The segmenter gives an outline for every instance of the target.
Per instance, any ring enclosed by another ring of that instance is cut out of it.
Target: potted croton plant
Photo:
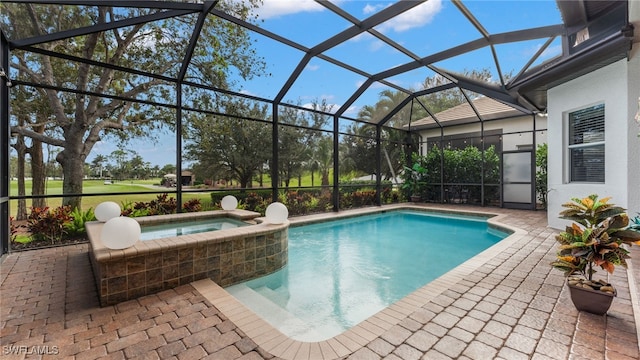
[[[600,315],[607,312],[616,293],[616,289],[604,279],[595,280],[593,276],[598,267],[612,274],[616,266],[620,265],[626,268],[629,255],[628,247],[635,243],[640,246],[640,233],[636,227],[629,227],[629,219],[624,209],[608,202],[610,198],[598,199],[598,195],[591,195],[583,199],[575,198],[570,202],[561,205],[565,208],[560,214],[560,218],[573,221],[572,225],[555,237],[560,244],[556,261],[552,262],[552,266],[564,272],[573,302],[577,309]]]

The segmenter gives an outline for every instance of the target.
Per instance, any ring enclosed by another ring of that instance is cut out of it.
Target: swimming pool
[[[407,210],[402,210],[289,228],[289,261],[286,267],[270,275],[227,287],[227,291],[287,336],[299,341],[320,341],[341,333],[445,273],[485,249],[495,244],[508,234],[488,226],[486,218],[443,215]]]

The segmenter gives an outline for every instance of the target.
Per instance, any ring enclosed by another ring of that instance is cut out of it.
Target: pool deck
[[[607,316],[597,316],[576,311],[564,286],[562,273],[549,267],[556,251],[555,230],[547,228],[546,213],[542,212],[461,206],[424,206],[431,208],[500,213],[500,222],[523,231],[492,248],[350,330],[329,340],[316,343],[300,342],[286,338],[238,303],[209,279],[110,306],[100,308],[86,244],[12,253],[3,257],[0,266],[0,341],[3,359],[42,358],[96,359],[244,359],[495,359],[636,359],[640,357],[637,328],[640,317],[639,310],[640,250],[634,246],[629,272],[619,267],[609,280],[617,287],[618,294]]]

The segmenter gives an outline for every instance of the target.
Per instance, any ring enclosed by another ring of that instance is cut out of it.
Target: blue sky
[[[408,49],[419,57],[427,56],[476,39],[482,36],[464,17],[457,7],[447,0],[430,0],[385,23],[375,29]],[[258,12],[264,21],[260,26],[279,35],[287,37],[300,44],[310,48],[353,25],[311,0],[294,1],[278,0],[264,0],[264,7]],[[493,34],[561,23],[555,1],[548,0],[528,1],[484,1],[476,0],[463,2],[488,32]],[[303,103],[316,99],[325,99],[339,107],[364,81],[363,77],[317,58],[309,63],[284,100]],[[324,54],[372,74],[380,72],[411,61],[412,60],[370,34],[366,33],[329,50]],[[275,96],[303,56],[301,52],[258,35],[255,39],[258,52],[267,59],[269,77],[259,78],[242,85],[242,91],[267,98]],[[496,52],[503,71],[517,73],[547,39],[541,39],[520,44],[496,45]],[[497,72],[490,49],[486,48],[435,64],[448,70],[461,72],[473,68],[489,68],[497,76]],[[363,20],[393,3],[389,1],[333,1],[357,19]],[[416,89],[425,78],[434,74],[426,68],[388,79],[399,86]],[[354,105],[346,115],[355,116],[362,105],[375,103],[378,93],[387,87],[381,84],[375,84]],[[558,39],[540,61],[560,53],[560,43]]]
[[[374,29],[403,46],[420,58],[481,38],[481,34],[466,19],[456,6],[448,0],[429,0]],[[264,6],[258,10],[261,19],[260,26],[308,48],[312,47],[350,27],[351,23],[331,12],[312,0],[264,0]],[[463,2],[489,34],[494,34],[562,23],[556,3],[552,0],[520,1],[502,1],[468,0]],[[284,102],[307,104],[315,100],[325,100],[337,110],[357,90],[366,78],[317,58],[313,58],[284,98]],[[235,90],[265,98],[274,98],[305,54],[300,51],[257,34],[253,37],[258,54],[267,60],[267,75],[245,82],[238,78],[238,86]],[[370,34],[365,33],[325,52],[325,55],[373,74],[410,62],[410,58],[385,44]],[[517,74],[547,39],[538,39],[520,43],[497,45],[495,49],[503,73]],[[450,71],[461,72],[465,70],[489,68],[497,79],[498,73],[490,48],[485,48],[440,62],[433,65]],[[170,136],[163,136],[158,144],[145,140],[132,142],[129,147],[134,149],[148,162],[162,166],[175,160],[175,140]],[[334,0],[333,2],[357,19],[363,20],[396,2],[395,1],[361,0],[343,1]],[[425,78],[435,75],[430,69],[422,68],[386,80],[407,89],[417,89]],[[350,107],[345,116],[355,117],[362,106],[375,104],[381,91],[390,88],[377,82],[371,87]],[[556,39],[534,65],[560,54],[560,40]],[[109,155],[115,148],[113,144],[97,144],[88,161],[98,154]]]

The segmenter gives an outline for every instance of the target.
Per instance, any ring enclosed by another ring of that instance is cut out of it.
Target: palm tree
[[[317,142],[317,147],[314,152],[314,156],[319,170],[321,174],[321,186],[329,186],[329,172],[333,165],[333,144],[332,140],[330,136],[324,136]]]
[[[104,165],[107,161],[107,160],[106,156],[99,154],[92,160],[91,164],[91,168],[94,173],[98,174],[101,179],[103,176]]]

